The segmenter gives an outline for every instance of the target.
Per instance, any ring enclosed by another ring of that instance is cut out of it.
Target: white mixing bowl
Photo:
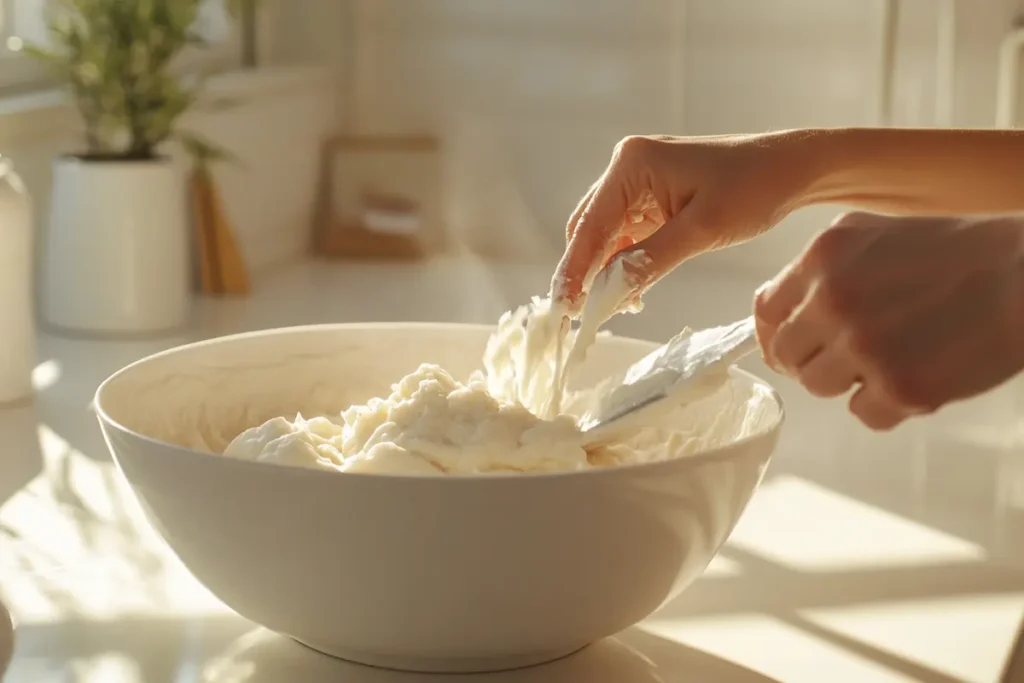
[[[486,671],[528,665],[558,658],[644,619],[698,577],[731,532],[759,482],[776,443],[784,412],[776,395],[753,376],[736,371],[735,382],[760,384],[770,399],[754,435],[710,452],[652,464],[566,473],[425,478],[337,473],[225,458],[202,451],[201,443],[216,451],[243,429],[280,414],[329,414],[388,391],[390,384],[423,362],[437,363],[463,378],[476,369],[491,327],[469,325],[384,323],[316,326],[237,335],[186,346],[143,359],[111,376],[97,391],[96,407],[107,444],[150,519],[190,571],[227,605],[251,620],[329,654],[363,663],[420,671]],[[594,379],[641,357],[655,345],[625,338],[601,338],[583,371]]]

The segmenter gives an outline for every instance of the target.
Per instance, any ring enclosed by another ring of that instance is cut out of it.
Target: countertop
[[[41,336],[36,402],[0,411],[0,592],[18,624],[13,662],[4,680],[13,683],[220,683],[480,681],[537,683],[758,682],[997,682],[1024,613],[1024,461],[1019,385],[1010,385],[982,399],[882,435],[866,432],[849,417],[842,402],[812,400],[787,381],[775,380],[787,404],[788,424],[768,475],[728,544],[701,580],[647,622],[552,665],[495,675],[447,677],[394,673],[331,660],[236,617],[193,580],[144,521],[110,460],[89,405],[98,382],[127,362],[179,343],[243,330],[320,322],[391,320],[495,321],[501,312],[546,289],[551,265],[494,265],[462,256],[413,265],[297,263],[266,274],[249,300],[199,300],[189,328],[167,338],[116,342]],[[722,323],[745,315],[757,278],[744,273],[686,267],[652,290],[645,312],[613,321],[614,332],[663,341],[682,326]],[[754,359],[748,367],[761,374],[768,372]]]

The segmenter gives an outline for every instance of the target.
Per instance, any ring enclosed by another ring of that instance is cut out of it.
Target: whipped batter
[[[599,327],[618,311],[639,309],[634,271],[645,264],[641,253],[619,259],[594,281],[575,330],[571,329],[566,308],[546,298],[534,298],[530,304],[504,314],[487,344],[482,369],[463,384],[437,365],[425,364],[393,385],[391,395],[348,408],[336,418],[277,417],[238,435],[225,449],[224,456],[346,472],[413,475],[433,475],[572,470],[677,457],[715,444],[713,430],[704,435],[654,426],[623,435],[618,441],[585,451],[577,417],[588,409],[584,394],[570,394],[567,390],[569,375],[584,359],[588,348],[595,342]],[[711,422],[741,415],[757,397],[748,396],[732,402],[734,413],[717,411]],[[679,415],[669,415],[664,424],[682,425]]]
[[[650,264],[650,258],[642,251],[637,251],[616,258],[592,281],[579,318],[580,323],[574,339],[572,349],[565,362],[566,374],[585,360],[586,351],[595,343],[600,326],[606,322],[614,315],[621,312],[638,313],[644,308],[637,291],[639,278],[634,274],[644,271]]]
[[[539,471],[587,468],[589,458],[580,444],[575,418],[565,415],[545,422],[520,404],[501,400],[488,393],[485,380],[479,373],[463,385],[437,365],[424,364],[393,386],[390,396],[372,399],[365,405],[349,407],[337,421],[321,417],[308,420],[299,415],[293,420],[278,417],[237,436],[224,451],[225,456],[344,471],[390,474],[438,475],[449,473],[482,473],[498,471]]]

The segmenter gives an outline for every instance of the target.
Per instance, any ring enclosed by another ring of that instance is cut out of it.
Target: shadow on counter
[[[206,666],[200,679],[202,683],[286,683],[299,680],[309,683],[440,683],[578,683],[713,683],[717,681],[733,683],[777,683],[775,680],[691,647],[633,628],[618,636],[600,641],[569,657],[541,666],[487,674],[435,674],[402,672],[369,667],[332,658],[313,651],[287,638],[263,629],[257,629],[240,638]]]

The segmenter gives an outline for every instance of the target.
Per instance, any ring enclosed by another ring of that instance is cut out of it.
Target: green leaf
[[[134,156],[152,154],[158,145],[173,136],[182,115],[198,102],[205,78],[185,84],[170,69],[177,55],[188,46],[201,45],[201,36],[195,29],[201,0],[50,0],[46,4],[45,19],[49,40],[47,46],[25,45],[23,51],[70,85],[78,109],[86,125],[87,143],[90,151],[107,154],[120,152]]]
[[[59,67],[65,71],[68,67],[62,55],[52,50],[31,44],[26,43],[21,46],[20,51],[26,55],[43,63],[48,67]]]

